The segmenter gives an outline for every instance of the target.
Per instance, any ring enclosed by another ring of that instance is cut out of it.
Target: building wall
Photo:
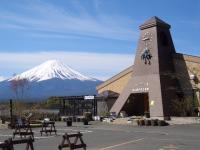
[[[175,61],[175,65],[177,70],[177,76],[179,79],[180,84],[183,91],[184,95],[193,99],[194,101],[194,105],[196,106],[200,106],[200,57],[191,56],[187,55],[178,54],[176,57]]]
[[[114,77],[113,78],[111,81],[104,81],[106,82],[101,85],[97,87],[97,90],[99,94],[104,92],[105,91],[112,91],[116,93],[119,93],[120,94],[125,86],[126,86],[128,82],[132,75],[132,68],[127,68],[129,69],[124,71],[126,71],[122,76],[119,74]],[[119,79],[118,76],[118,75],[120,75]],[[106,83],[107,82],[109,83]]]
[[[187,55],[177,54],[175,57],[174,62],[176,71],[176,75],[179,80],[181,87],[183,91],[186,90],[196,89],[200,89],[200,57],[191,56]],[[195,78],[193,79],[191,78],[194,74]]]

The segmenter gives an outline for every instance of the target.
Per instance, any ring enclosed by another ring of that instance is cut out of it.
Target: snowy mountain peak
[[[6,79],[2,76],[0,76],[0,82],[5,80]]]
[[[35,67],[34,68],[20,74],[16,76],[11,79],[10,80],[26,78],[27,79],[30,81],[35,81],[37,82],[46,80],[56,78],[64,80],[67,79],[72,79],[84,81],[88,80],[92,81],[96,81],[97,80],[86,76],[85,76],[69,67],[64,64],[58,60],[50,60],[43,63],[42,64]]]

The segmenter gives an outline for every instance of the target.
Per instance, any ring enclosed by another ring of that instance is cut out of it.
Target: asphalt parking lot
[[[62,140],[62,135],[67,132],[72,133],[79,131],[83,134],[83,139],[87,146],[87,150],[199,150],[200,148],[200,141],[199,143],[200,135],[200,124],[186,125],[175,125],[160,127],[151,127],[153,126],[142,127],[127,125],[113,125],[97,122],[91,122],[91,125],[85,126],[80,123],[73,123],[73,127],[66,127],[65,122],[56,122],[56,128],[59,134],[55,135],[54,134],[46,136],[40,136],[40,128],[33,129],[35,135],[34,150],[57,150],[59,145]],[[4,141],[12,136],[12,130],[6,129],[0,129],[0,141]],[[17,150],[21,150],[25,149],[25,145],[18,145],[14,147]]]

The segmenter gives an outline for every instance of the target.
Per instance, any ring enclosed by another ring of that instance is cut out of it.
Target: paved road
[[[83,133],[83,137],[84,141],[87,145],[87,150],[200,150],[200,124],[192,125],[175,125],[163,127],[141,127],[121,125],[110,125],[94,122],[92,122],[92,125],[84,126],[79,123],[74,123],[72,128],[66,127],[64,123],[56,123],[56,127],[58,131],[58,135],[46,136],[40,136],[39,132],[40,128],[34,129],[36,141],[34,142],[34,146],[35,150],[57,150],[58,145],[62,142],[62,135],[66,132],[73,132],[80,131]],[[0,139],[1,141],[8,138],[12,135],[12,130],[0,130]],[[16,146],[16,150],[23,150],[25,146],[18,145],[20,146]]]

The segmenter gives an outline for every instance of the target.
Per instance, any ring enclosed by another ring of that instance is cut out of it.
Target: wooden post
[[[10,100],[10,122],[11,128],[13,125],[13,102],[11,98]]]
[[[65,99],[63,97],[63,110],[65,116],[66,114],[66,108],[65,103]]]
[[[75,116],[76,109],[75,98],[73,101],[73,116]]]
[[[93,99],[95,100],[95,115],[97,115],[97,111],[98,107],[97,98]]]

